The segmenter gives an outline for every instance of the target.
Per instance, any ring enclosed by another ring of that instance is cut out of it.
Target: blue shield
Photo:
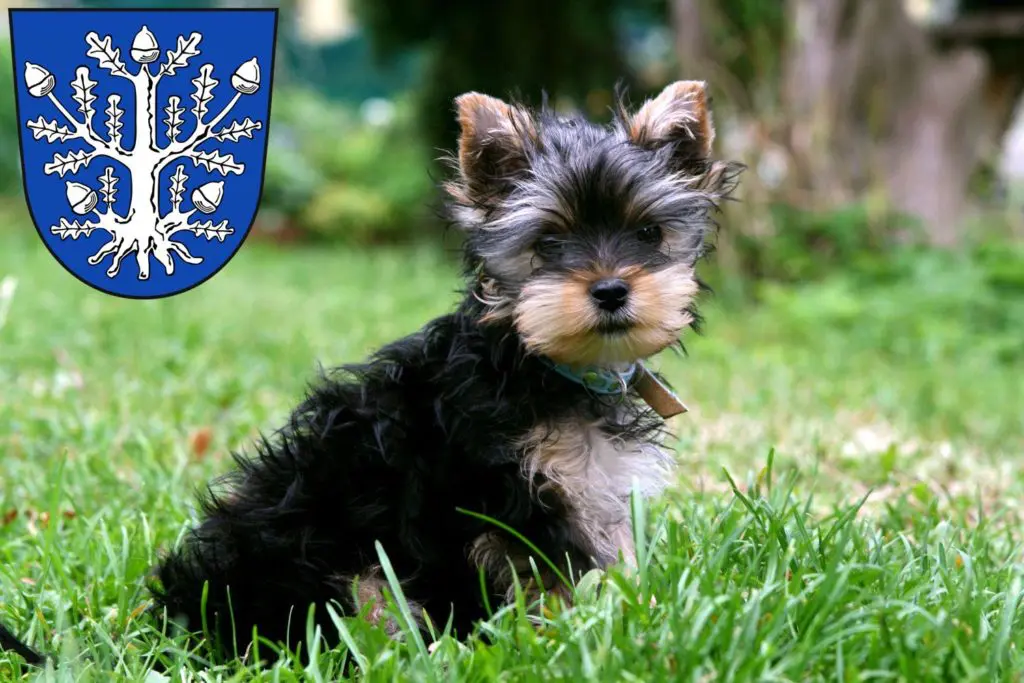
[[[191,289],[215,275],[236,253],[251,228],[262,190],[269,125],[277,10],[10,10],[10,21],[24,188],[30,213],[41,238],[57,260],[81,281],[109,294],[130,298],[164,298]]]

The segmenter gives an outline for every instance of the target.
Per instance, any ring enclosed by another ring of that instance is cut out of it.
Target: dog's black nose
[[[599,280],[591,286],[589,292],[593,299],[597,302],[597,306],[601,309],[608,312],[613,312],[624,306],[627,300],[629,292],[629,288],[626,282],[621,279],[615,278]]]

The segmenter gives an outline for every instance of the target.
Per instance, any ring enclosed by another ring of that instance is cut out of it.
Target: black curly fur
[[[254,624],[269,640],[296,643],[305,632],[306,606],[316,602],[320,620],[327,620],[322,604],[334,600],[353,609],[350,586],[339,580],[379,563],[373,544],[379,540],[403,583],[403,592],[442,625],[454,607],[453,629],[465,636],[476,620],[487,617],[477,571],[465,560],[468,543],[493,527],[456,509],[479,512],[515,528],[553,559],[571,549],[570,529],[559,501],[551,494],[538,499],[524,480],[515,441],[531,427],[555,416],[577,416],[591,420],[610,415],[608,400],[594,396],[523,351],[512,330],[479,326],[479,304],[469,297],[457,312],[430,322],[421,332],[383,348],[366,364],[345,367],[316,383],[283,430],[258,444],[256,458],[237,457],[238,469],[227,477],[228,495],[208,494],[203,501],[204,523],[160,565],[157,599],[171,616],[184,615],[190,628],[199,628],[203,583],[209,581],[208,622],[225,643],[235,634],[248,636]],[[634,401],[630,419],[617,425],[618,432],[642,440],[657,439],[663,422]],[[501,601],[500,589],[488,597],[493,605]],[[234,624],[228,623],[229,585]]]

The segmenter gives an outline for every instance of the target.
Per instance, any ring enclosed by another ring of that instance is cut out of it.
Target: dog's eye
[[[644,243],[653,244],[657,244],[661,242],[662,238],[662,231],[660,227],[656,225],[646,225],[637,230],[637,238]]]
[[[560,254],[564,245],[564,241],[559,237],[551,235],[547,235],[539,238],[534,245],[534,250],[541,258],[548,259],[552,259],[557,258]]]

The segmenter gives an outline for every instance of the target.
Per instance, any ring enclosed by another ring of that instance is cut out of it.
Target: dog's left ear
[[[669,85],[655,98],[644,103],[628,121],[628,134],[632,142],[642,147],[653,149],[673,144],[673,162],[680,170],[695,174],[702,173],[711,154],[715,133],[706,91],[706,83],[702,81],[679,81]]]
[[[644,103],[635,114],[626,118],[627,134],[634,144],[649,149],[661,149],[671,146],[671,163],[674,168],[694,178],[697,187],[715,197],[729,197],[735,190],[744,167],[738,163],[711,160],[715,132],[704,81],[679,81],[669,85],[655,98]]]

